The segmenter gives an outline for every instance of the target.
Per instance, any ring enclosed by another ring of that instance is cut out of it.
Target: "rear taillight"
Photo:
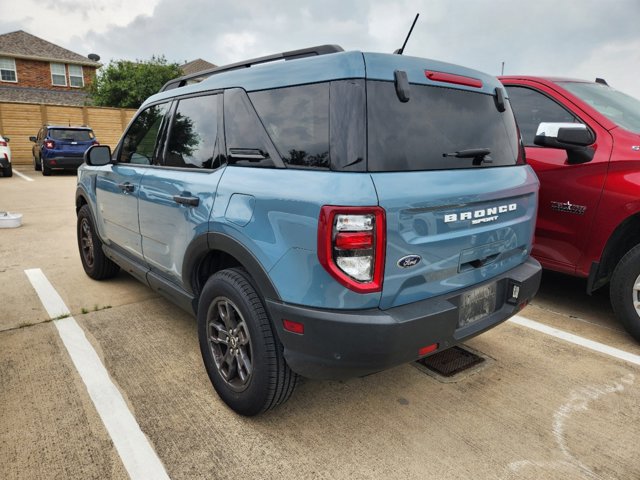
[[[99,142],[97,140],[93,140],[91,144],[92,145],[99,145]]]
[[[322,206],[320,214],[318,232],[318,258],[323,267],[340,283],[350,289],[359,293],[368,293],[381,291],[383,278],[386,236],[385,211],[379,207],[354,207]]]
[[[0,141],[0,146],[5,147],[7,146],[7,142],[5,141]]]
[[[45,147],[49,149],[53,149],[55,146],[55,142],[51,140],[46,140],[44,143]]]

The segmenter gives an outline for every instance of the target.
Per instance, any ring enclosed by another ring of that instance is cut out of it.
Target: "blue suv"
[[[92,129],[86,126],[70,127],[72,126],[44,125],[39,131],[37,136],[28,137],[34,143],[32,150],[33,166],[36,171],[42,171],[43,176],[50,176],[53,170],[76,170],[84,161],[84,153],[89,147],[99,144]]]
[[[219,396],[236,412],[252,416],[288,400],[300,376],[321,379],[339,379],[370,374],[439,352],[495,326],[520,310],[537,293],[541,267],[530,255],[537,205],[538,180],[525,160],[507,94],[496,78],[469,69],[422,58],[341,50],[338,46],[323,46],[263,57],[172,80],[140,107],[113,153],[106,145],[89,148],[79,172],[76,198],[78,243],[83,267],[92,279],[107,279],[121,268],[197,317],[201,351],[206,369]]]

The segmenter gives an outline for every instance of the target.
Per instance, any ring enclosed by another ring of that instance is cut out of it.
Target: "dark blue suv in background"
[[[78,245],[84,270],[93,280],[114,277],[121,268],[197,317],[200,347],[206,369],[218,394],[234,411],[252,416],[284,402],[292,393],[299,377],[338,379],[371,374],[447,349],[499,324],[520,310],[534,296],[540,281],[540,265],[530,257],[537,207],[538,179],[525,161],[507,93],[496,78],[476,71],[423,58],[342,50],[336,46],[323,46],[264,57],[173,80],[141,106],[112,154],[108,146],[90,147],[79,170],[76,200]]]
[[[67,126],[45,125],[40,130],[37,136],[28,137],[35,144],[32,148],[32,153],[34,169],[41,172],[46,176],[51,175],[52,170],[76,170],[83,162],[83,156],[86,150],[93,145],[99,144],[95,137],[93,130],[87,126]]]

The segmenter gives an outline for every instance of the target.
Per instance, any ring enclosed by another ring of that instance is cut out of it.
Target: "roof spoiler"
[[[180,77],[169,81],[158,91],[161,92],[181,87],[199,82],[213,75],[225,72],[244,68],[248,68],[255,65],[282,60],[292,60],[306,57],[343,52],[343,48],[337,45],[323,45],[275,54],[243,61],[198,72]]]

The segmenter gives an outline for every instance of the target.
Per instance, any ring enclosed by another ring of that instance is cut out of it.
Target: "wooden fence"
[[[0,134],[9,137],[12,154],[12,162],[17,165],[32,163],[32,149],[33,143],[29,141],[29,136],[35,136],[43,124],[68,125],[74,126],[87,125],[91,127],[100,143],[114,148],[136,110],[98,107],[68,106],[5,102],[0,102]]]

